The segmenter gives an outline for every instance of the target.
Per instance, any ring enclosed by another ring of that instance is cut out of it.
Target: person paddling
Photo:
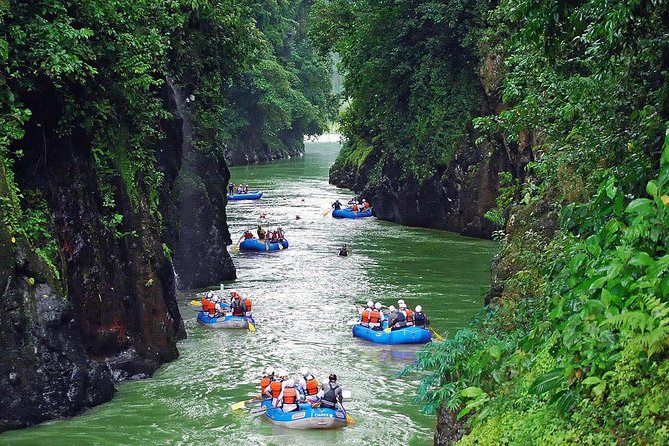
[[[420,305],[415,306],[415,311],[413,316],[415,325],[421,327],[429,327],[430,324],[429,320],[423,311],[422,306]]]
[[[330,206],[336,210],[340,210],[342,205],[340,201],[338,200],[337,200]]]
[[[347,246],[345,243],[339,250],[338,256],[348,256],[349,251]]]
[[[261,399],[266,400],[272,397],[268,395],[263,391],[269,387],[274,380],[274,374],[275,372],[273,367],[269,366],[265,370],[265,374],[262,378],[260,382]]]
[[[336,409],[337,405],[342,405],[343,400],[342,388],[336,383],[337,379],[336,374],[330,374],[328,378],[328,382],[321,385],[321,389],[319,393],[320,399],[321,407],[325,408]]]
[[[305,400],[312,403],[319,400],[317,396],[319,389],[319,385],[316,379],[310,372],[308,368],[304,367],[301,371],[301,376],[299,380],[299,384],[298,388],[305,397]]]
[[[286,380],[283,388],[278,398],[279,402],[278,403],[279,407],[281,407],[284,412],[290,412],[295,411],[299,409],[298,398],[298,393],[295,387],[295,383],[292,378]]]

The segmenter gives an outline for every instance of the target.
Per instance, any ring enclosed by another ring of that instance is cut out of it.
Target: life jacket
[[[261,394],[262,395],[265,389],[270,385],[272,381],[270,377],[268,376],[264,376],[261,380],[260,382]]]
[[[361,322],[364,323],[369,323],[370,321],[372,311],[368,308],[365,308],[362,312],[361,318]]]
[[[364,204],[364,208],[367,209],[369,209],[370,206],[368,202],[365,202]]]
[[[370,317],[369,322],[372,323],[379,323],[382,318],[382,314],[380,310],[375,309],[370,312]]]
[[[334,408],[337,402],[336,389],[340,386],[337,384],[332,385],[332,383],[328,383],[330,389],[326,391],[321,399],[321,405],[330,408]]]
[[[273,381],[270,385],[271,393],[273,397],[274,398],[278,398],[281,393],[282,389],[282,381]]]
[[[232,310],[233,316],[243,316],[244,314],[243,301],[241,301],[233,300],[230,305]]]
[[[395,328],[400,328],[405,327],[407,326],[406,322],[406,318],[404,314],[400,311],[399,311],[395,313],[396,315],[392,326]]]
[[[248,298],[246,298],[243,302],[246,307],[247,312],[253,311],[252,310],[252,300]]]
[[[318,383],[316,379],[311,375],[312,376],[308,379],[305,378],[305,384],[306,388],[305,391],[307,396],[316,395],[318,392]]]
[[[413,317],[414,317],[416,327],[417,326],[424,326],[426,323],[427,318],[423,312],[415,312]]]
[[[407,324],[409,324],[413,325],[414,321],[414,313],[411,309],[407,309],[406,312],[406,318]]]
[[[201,300],[202,308],[202,310],[210,315],[214,315],[215,313],[215,303],[207,298],[203,297]]]
[[[358,212],[359,208],[357,204],[353,204],[352,209],[354,212]]]
[[[296,404],[297,398],[297,392],[295,388],[293,387],[286,387],[283,391],[283,404]]]

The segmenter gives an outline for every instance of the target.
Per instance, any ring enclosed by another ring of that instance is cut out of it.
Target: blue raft
[[[352,329],[353,336],[368,340],[375,343],[395,345],[400,344],[420,344],[429,342],[431,338],[430,332],[426,328],[412,326],[403,328],[396,330],[392,330],[389,334],[382,330],[373,330],[356,323]]]
[[[226,329],[244,329],[248,328],[248,318],[241,316],[236,316],[228,315],[230,316],[211,317],[203,311],[199,311],[197,318],[198,323],[209,328]],[[252,318],[250,322],[253,322]]]
[[[264,252],[271,251],[276,251],[286,249],[289,247],[288,241],[284,239],[278,242],[274,242],[261,240],[254,238],[250,239],[246,239],[241,242],[239,246],[239,250]]]
[[[266,407],[265,416],[273,423],[287,428],[298,429],[332,429],[344,427],[347,423],[346,418],[346,413],[342,410],[338,410],[326,408],[312,408],[309,403],[299,403],[299,410],[291,412],[285,412],[280,408],[273,408],[271,405],[271,400],[266,400],[261,403],[261,407]]]
[[[258,192],[254,192],[243,194],[228,194],[227,196],[228,200],[232,201],[247,200],[254,200],[262,198],[263,192],[259,191]]]
[[[372,217],[372,208],[367,209],[363,211],[355,212],[349,208],[347,209],[332,210],[332,218],[347,218],[351,219],[367,217]]]

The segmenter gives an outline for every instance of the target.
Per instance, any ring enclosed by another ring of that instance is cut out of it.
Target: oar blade
[[[232,406],[232,411],[244,409],[247,401],[242,401],[235,403]]]
[[[250,332],[254,332],[256,331],[256,327],[255,326],[252,322],[248,321],[248,328]]]
[[[354,425],[355,423],[355,419],[351,416],[348,413],[346,416],[347,425]]]

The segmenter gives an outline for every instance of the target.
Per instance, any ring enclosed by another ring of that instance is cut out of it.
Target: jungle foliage
[[[172,117],[167,108],[163,86],[170,81],[188,97],[195,101],[189,109],[198,149],[223,153],[226,146],[245,133],[262,127],[260,144],[279,145],[282,132],[291,131],[292,144],[302,144],[302,133],[319,133],[325,127],[330,107],[329,60],[317,56],[304,33],[309,0],[263,2],[220,0],[86,0],[40,0],[25,2],[0,1],[0,166],[3,170],[0,203],[2,220],[11,235],[30,241],[32,247],[48,261],[55,260],[50,210],[43,199],[37,206],[27,198],[40,196],[38,191],[20,190],[14,174],[17,161],[32,158],[41,148],[23,142],[27,125],[43,128],[43,140],[89,140],[103,206],[102,222],[115,234],[124,237],[124,216],[118,211],[118,188],[112,185],[121,182],[135,212],[144,205],[159,223],[159,191],[164,175],[155,168],[155,147]],[[50,113],[36,120],[31,105],[48,98]]]
[[[424,181],[449,164],[456,151],[472,143],[472,119],[480,113],[484,98],[477,71],[479,57],[477,43],[489,2],[484,0],[461,0],[446,2],[427,0],[409,2],[400,0],[362,1],[339,0],[316,2],[312,11],[311,35],[323,54],[333,50],[340,55],[339,69],[344,76],[343,98],[347,106],[340,119],[341,131],[348,139],[347,147],[337,161],[337,165],[359,166],[374,150],[380,163],[387,159],[394,159],[402,166],[404,177]]]
[[[576,2],[505,0],[494,5],[481,2],[336,1],[316,3],[313,33],[322,50],[338,50],[345,77],[345,95],[350,105],[340,120],[350,141],[338,163],[358,166],[370,153],[402,160],[408,173],[419,179],[445,163],[470,123],[476,127],[480,139],[512,151],[530,145],[535,160],[525,167],[526,179],[522,183],[506,174],[497,208],[487,215],[503,227],[498,267],[504,274],[503,293],[495,298],[469,326],[444,342],[429,344],[419,355],[417,368],[430,371],[417,395],[427,411],[450,410],[468,430],[462,444],[669,444],[669,388],[667,380],[669,345],[669,185],[669,6],[665,0],[651,2],[587,0]],[[498,94],[504,103],[499,114],[480,115],[478,70],[490,55],[500,61]]]

